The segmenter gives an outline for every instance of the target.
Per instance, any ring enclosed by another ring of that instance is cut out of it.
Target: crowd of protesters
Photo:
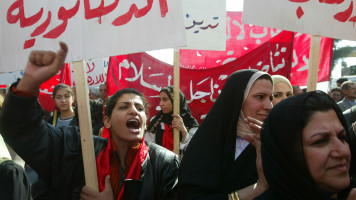
[[[49,120],[44,120],[44,111],[37,100],[40,85],[58,72],[63,65],[68,49],[67,45],[61,41],[59,51],[55,53],[48,51],[31,51],[23,78],[12,84],[5,99],[0,94],[0,133],[4,139],[0,138],[0,183],[1,199],[81,199],[85,200],[138,199],[222,199],[226,200],[273,199],[356,199],[356,122],[356,84],[350,81],[343,82],[340,87],[331,90],[330,96],[321,91],[305,92],[298,86],[292,86],[287,78],[277,75],[271,76],[267,73],[251,69],[237,71],[229,76],[219,96],[200,126],[192,115],[183,93],[179,90],[180,106],[180,115],[173,114],[173,103],[174,95],[172,86],[163,87],[159,93],[160,110],[149,122],[147,113],[148,109],[146,99],[141,92],[130,88],[120,90],[108,98],[106,84],[89,88],[89,94],[99,192],[85,184],[85,179],[75,89],[63,84],[57,85],[52,93],[56,108]],[[36,181],[32,179],[22,166],[13,161],[9,152],[12,148],[25,162],[27,166],[37,174]],[[180,157],[173,153],[173,128],[180,132]],[[100,136],[103,131],[109,134],[106,138]]]

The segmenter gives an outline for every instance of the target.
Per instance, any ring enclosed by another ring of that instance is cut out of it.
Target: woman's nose
[[[129,114],[137,115],[138,113],[137,109],[133,106],[129,111]]]
[[[346,157],[350,156],[350,149],[348,143],[346,141],[342,141],[338,138],[334,140],[336,141],[334,142],[333,143],[333,148],[331,154],[331,156],[336,157]]]

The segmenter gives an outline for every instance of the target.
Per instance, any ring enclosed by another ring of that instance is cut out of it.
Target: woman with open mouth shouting
[[[50,188],[50,199],[103,199],[107,200],[114,199],[174,199],[178,173],[179,159],[175,154],[155,144],[144,141],[143,136],[146,126],[146,102],[144,96],[135,89],[126,89],[116,92],[108,102],[104,119],[104,126],[109,129],[110,133],[109,139],[94,136],[94,147],[96,159],[97,171],[100,192],[96,192],[88,186],[83,187],[85,183],[80,136],[78,127],[67,126],[58,128],[51,126],[43,121],[43,111],[37,100],[38,92],[40,85],[58,72],[63,65],[68,49],[66,43],[60,43],[61,48],[57,53],[46,51],[32,51],[22,79],[11,87],[10,92],[6,99],[0,119],[1,131],[5,140],[41,177]]]

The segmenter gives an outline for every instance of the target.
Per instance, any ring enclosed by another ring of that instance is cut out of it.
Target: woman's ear
[[[105,115],[103,120],[105,128],[110,129],[111,128],[111,124],[110,117],[106,116]]]

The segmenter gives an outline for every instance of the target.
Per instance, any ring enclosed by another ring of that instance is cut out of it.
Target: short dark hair
[[[135,89],[131,88],[126,88],[118,91],[113,95],[108,98],[108,102],[106,106],[105,113],[106,116],[111,117],[112,113],[113,110],[119,98],[123,96],[125,94],[134,94],[140,97],[143,103],[145,110],[146,114],[148,109],[148,104],[144,95]]]
[[[302,119],[302,130],[303,130],[310,120],[311,116],[316,112],[321,111],[321,112],[325,111],[334,110],[336,113],[341,123],[346,127],[346,122],[339,107],[332,98],[328,95],[322,92],[318,91],[311,93],[306,99],[303,105],[302,110],[302,116],[304,116]]]
[[[342,95],[342,91],[340,87],[335,87],[330,90],[331,93],[337,91],[341,93]]]
[[[53,90],[53,98],[55,98],[55,96],[59,89],[64,89],[72,96],[73,96],[73,92],[71,88],[67,85],[62,83],[59,83],[58,86],[57,84]]]
[[[341,84],[346,81],[348,81],[348,78],[340,78],[336,80],[336,82]]]

